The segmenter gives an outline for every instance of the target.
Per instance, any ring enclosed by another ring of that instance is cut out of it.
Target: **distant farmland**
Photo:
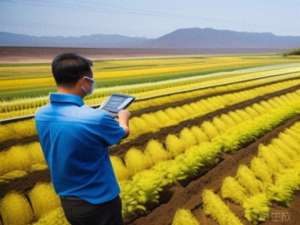
[[[110,59],[114,58],[135,57],[157,56],[180,55],[185,55],[192,54],[190,55],[209,54],[221,54],[256,53],[271,53],[282,52],[282,49],[240,49],[242,48],[236,49],[225,48],[223,49],[214,49],[210,48],[206,49],[160,49],[152,48],[150,49],[136,48],[72,48],[41,47],[5,47],[1,46],[0,49],[0,63],[12,63],[16,62],[20,63],[29,62],[47,62],[51,61],[54,56],[62,52],[75,52],[84,55],[93,59]]]

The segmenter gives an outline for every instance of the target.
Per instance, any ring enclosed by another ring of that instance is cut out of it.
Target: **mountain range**
[[[80,36],[76,37],[52,36],[36,36],[4,32],[0,32],[0,46],[13,46],[36,47],[69,47],[92,48],[148,48],[171,49],[230,49],[287,49],[300,47],[300,36],[280,36],[269,33],[242,32],[227,30],[220,30],[209,28],[185,28],[183,29],[179,29],[172,32],[156,38],[132,37],[122,35],[110,34],[97,34]]]

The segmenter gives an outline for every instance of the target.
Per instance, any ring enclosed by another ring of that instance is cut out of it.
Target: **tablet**
[[[127,108],[135,99],[135,97],[123,94],[114,94],[109,97],[108,98],[100,107],[102,109],[114,114],[116,114],[120,111]]]

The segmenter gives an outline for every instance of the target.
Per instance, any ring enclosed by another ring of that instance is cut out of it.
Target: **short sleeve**
[[[99,125],[100,127],[100,136],[110,145],[116,144],[120,142],[121,139],[125,136],[126,132],[113,117],[108,114],[105,113],[102,118]]]

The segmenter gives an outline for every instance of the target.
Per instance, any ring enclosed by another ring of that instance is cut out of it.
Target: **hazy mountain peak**
[[[204,28],[193,27],[189,28],[181,28],[157,38],[153,39],[150,39],[142,37],[133,37],[117,34],[97,34],[67,37],[63,36],[36,36],[4,32],[0,32],[0,46],[40,46],[63,47],[82,47],[105,48],[183,48],[200,49],[204,48],[209,49],[239,48],[260,49],[283,49],[299,47],[300,45],[300,37],[286,36],[277,36],[269,32],[260,33],[256,32],[246,32],[226,30],[217,29],[206,27]]]

